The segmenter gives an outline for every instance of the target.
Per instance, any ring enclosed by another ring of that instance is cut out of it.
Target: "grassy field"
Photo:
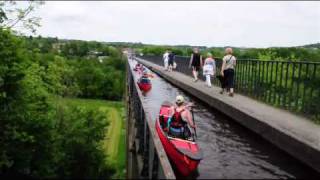
[[[125,178],[125,162],[126,158],[125,147],[125,122],[124,124],[125,115],[124,106],[122,102],[118,101],[95,100],[89,99],[80,99],[68,98],[59,99],[60,102],[71,106],[81,106],[90,109],[98,109],[102,112],[107,112],[106,117],[108,118],[109,124],[105,134],[105,138],[102,144],[104,150],[108,158],[106,159],[107,163],[114,167],[118,171],[113,178]]]

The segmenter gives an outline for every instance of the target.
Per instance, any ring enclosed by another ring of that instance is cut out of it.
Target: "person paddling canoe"
[[[176,98],[175,105],[171,106],[171,115],[169,119],[168,118],[168,123],[169,135],[179,138],[188,139],[192,136],[192,134],[190,130],[187,125],[188,125],[192,128],[195,128],[195,125],[193,121],[191,111],[190,113],[189,107],[192,106],[192,103],[185,104],[184,99],[184,97],[180,95],[179,94]]]
[[[153,74],[149,71],[146,69],[144,69],[143,72],[143,77],[152,78],[154,78]]]

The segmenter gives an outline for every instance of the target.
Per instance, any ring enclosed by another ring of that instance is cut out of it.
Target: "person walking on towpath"
[[[225,52],[226,54],[223,58],[223,60],[221,70],[221,74],[224,78],[225,82],[225,87],[224,89],[223,87],[220,93],[223,94],[225,88],[226,88],[230,89],[229,96],[233,97],[234,93],[234,72],[236,64],[236,58],[231,54],[233,53],[232,48],[226,48]]]
[[[168,60],[169,70],[167,71],[172,72],[173,67],[174,63],[175,56],[173,52],[171,51],[169,51]]]
[[[212,86],[211,81],[211,77],[215,75],[216,70],[216,66],[215,61],[212,57],[212,54],[210,53],[208,53],[204,63],[203,70],[203,75],[205,76],[206,80],[206,84],[209,88],[210,87]]]
[[[198,76],[200,68],[201,66],[202,68],[202,57],[200,53],[199,52],[198,48],[194,48],[194,50],[191,56],[189,64],[189,68],[192,67],[192,71],[194,78],[194,82],[198,81]]]
[[[163,55],[164,67],[166,71],[168,70],[168,66],[169,56],[169,52],[167,49],[166,51]]]

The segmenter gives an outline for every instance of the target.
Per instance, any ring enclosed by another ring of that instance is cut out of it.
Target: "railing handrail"
[[[244,59],[240,58],[242,59],[238,59],[236,60],[243,61],[253,61],[266,62],[270,62],[287,63],[304,64],[320,64],[320,62],[314,61],[310,61],[302,60],[304,61],[297,60],[299,61],[293,60],[264,60],[252,58],[248,59]],[[190,56],[186,56],[176,55],[176,57],[184,58],[189,59],[190,59]],[[214,57],[214,59],[218,60],[222,60],[222,57]],[[146,56],[152,56],[156,57],[158,55],[143,55]]]
[[[243,59],[239,59],[237,63],[235,70],[234,87],[236,92],[253,98],[273,105],[305,116],[316,121],[320,121],[320,105],[319,107],[320,93],[319,85],[320,79],[320,62],[288,61],[283,61],[277,60],[273,61],[269,60]],[[177,71],[192,77],[191,69],[189,67],[189,57],[183,56],[179,56],[176,58],[177,66],[176,72]],[[162,56],[151,56],[145,55],[144,57],[140,57],[159,65],[163,66]],[[216,75],[220,75],[221,64],[221,60],[216,60],[216,66],[217,70]],[[213,78],[213,84],[221,87],[221,83],[217,78]],[[204,75],[199,78],[205,80]]]

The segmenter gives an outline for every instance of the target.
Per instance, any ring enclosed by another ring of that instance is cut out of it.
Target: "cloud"
[[[110,2],[96,1],[92,2],[84,1],[60,1],[48,1],[36,14],[42,17],[42,26],[38,32],[44,36],[56,36],[62,38],[105,41],[116,41],[139,42],[159,44],[182,44],[216,46],[224,46],[228,45],[237,46],[263,47],[272,46],[292,46],[318,42],[320,41],[320,2],[234,2],[206,2],[208,1],[194,2],[169,1],[159,2],[155,1],[151,2],[144,1],[124,2],[126,1],[114,2]]]

